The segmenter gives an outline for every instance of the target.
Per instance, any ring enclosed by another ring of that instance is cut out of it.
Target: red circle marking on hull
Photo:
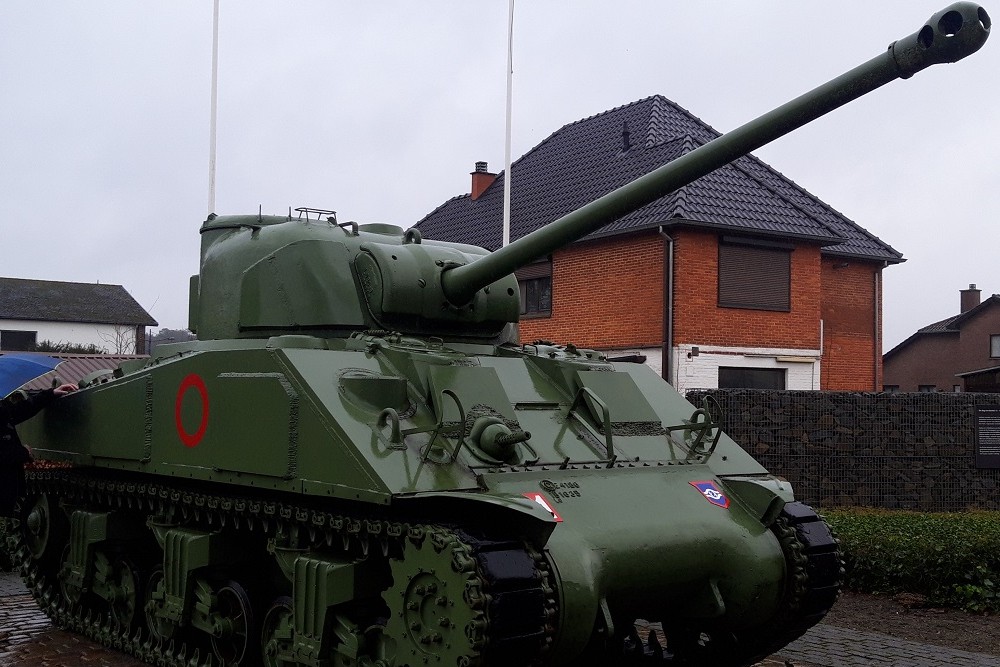
[[[182,380],[178,390],[175,405],[175,423],[178,434],[185,447],[195,447],[201,441],[207,428],[209,413],[209,403],[206,385],[200,376],[196,374],[190,374]],[[194,433],[188,433],[183,426],[181,415],[182,401],[185,394],[191,388],[197,389],[201,402],[201,419],[198,430]]]

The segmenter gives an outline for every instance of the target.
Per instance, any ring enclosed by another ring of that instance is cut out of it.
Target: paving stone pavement
[[[130,656],[106,648],[79,636],[56,629],[38,608],[23,586],[13,594],[20,579],[5,573],[0,575],[0,667],[77,667],[83,665],[90,667],[146,667],[145,663],[136,660]]]
[[[812,664],[835,667],[1000,667],[1000,656],[968,652],[893,638],[887,635],[842,628],[821,623],[813,628],[804,636],[781,651],[781,656],[794,664],[798,661],[807,661]]]
[[[966,652],[915,642],[899,640],[883,634],[864,632],[820,624],[776,655],[762,662],[759,667],[928,667],[1000,667],[1000,656]],[[75,667],[79,665],[98,667],[141,667],[145,664],[123,654],[106,649],[90,641],[54,628],[34,603],[16,574],[0,573],[0,667],[18,667],[22,665],[45,667]]]

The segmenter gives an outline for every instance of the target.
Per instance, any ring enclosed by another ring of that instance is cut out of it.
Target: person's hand
[[[35,459],[33,452],[30,446],[22,443],[22,448],[26,451],[27,455],[27,461],[34,461]]]
[[[67,394],[78,390],[78,385],[71,383],[67,383],[55,388],[53,392],[56,397],[64,396]]]

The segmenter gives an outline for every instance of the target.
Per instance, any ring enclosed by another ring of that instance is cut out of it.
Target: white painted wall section
[[[753,348],[721,347],[684,345],[675,347],[672,352],[674,375],[674,387],[682,394],[691,389],[718,389],[719,367],[734,367],[776,369],[784,369],[786,374],[786,388],[790,390],[819,390],[821,351],[817,349]],[[646,364],[658,374],[662,374],[663,364],[661,347],[651,348],[634,348],[604,352],[608,357],[622,356],[634,354],[646,356]]]
[[[692,389],[711,389],[718,388],[719,367],[732,367],[772,369],[783,369],[786,373],[786,390],[820,390],[820,372],[821,350],[817,349],[749,348],[739,348],[685,345],[674,348],[673,353],[676,382],[674,386],[682,393]]]
[[[104,348],[107,353],[135,353],[135,325],[119,325],[116,331],[116,325],[69,322],[34,321],[20,320],[0,320],[0,330],[37,331],[36,338],[37,343],[47,340],[56,343],[65,343],[81,345],[94,345],[100,348]],[[133,348],[119,351],[115,349],[118,340],[125,337]]]

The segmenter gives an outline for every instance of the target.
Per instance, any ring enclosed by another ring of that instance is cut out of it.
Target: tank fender
[[[577,656],[588,646],[596,624],[602,619],[609,624],[610,616],[597,583],[601,577],[602,555],[574,531],[554,531],[561,520],[555,513],[532,499],[511,493],[457,491],[453,492],[433,492],[394,498],[393,503],[409,509],[409,513],[422,517],[426,515],[476,517],[477,522],[495,529],[518,533],[540,551],[574,554],[572,558],[548,558],[556,579],[569,585],[559,584],[561,616],[558,649],[552,652],[555,665],[567,664],[562,656]]]
[[[419,515],[476,517],[477,523],[501,528],[524,536],[537,548],[543,548],[559,521],[553,512],[527,497],[510,494],[499,494],[464,491],[448,492],[430,492],[407,496],[394,497],[392,503],[402,509]]]
[[[795,500],[791,484],[784,479],[771,475],[744,475],[740,476],[720,476],[719,480],[731,496],[738,498],[748,509],[765,527],[770,527],[780,514],[785,504]]]

